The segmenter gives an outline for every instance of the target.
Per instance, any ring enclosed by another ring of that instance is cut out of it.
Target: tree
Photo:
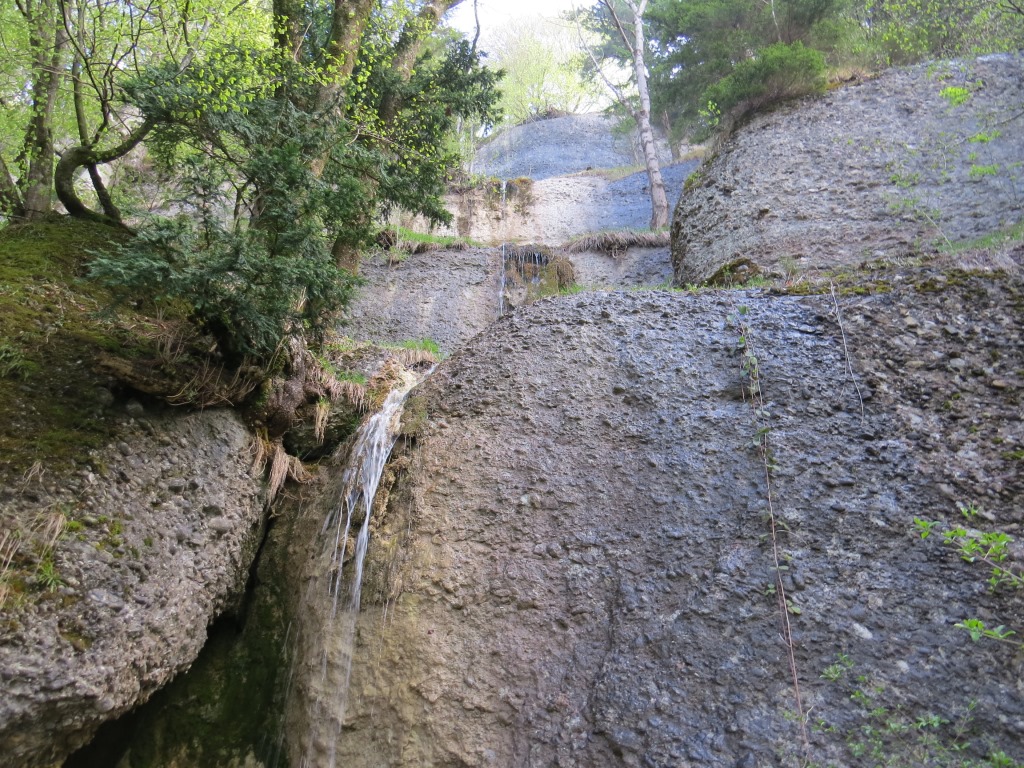
[[[835,16],[845,4],[840,0],[696,0],[686,2],[675,0],[651,0],[650,23],[653,53],[652,78],[657,108],[667,110],[681,123],[692,125],[706,106],[705,91],[731,73],[737,64],[754,59],[760,50],[770,45],[811,42],[815,28],[824,20]]]
[[[552,113],[575,113],[595,105],[599,94],[592,80],[584,77],[585,54],[575,42],[573,36],[563,24],[547,19],[521,19],[514,26],[509,25],[498,35],[489,52],[492,66],[504,73],[501,99],[499,106],[504,122],[515,125],[535,117]]]
[[[811,60],[796,44],[819,51],[829,66],[870,70],[934,58],[1018,50],[1024,43],[1024,20],[1018,0],[684,0],[650,0],[649,23],[652,54],[651,70],[655,109],[669,111],[676,123],[691,131],[700,129],[699,112],[707,107],[709,89],[732,75],[736,67],[745,68],[733,82],[746,79],[748,86],[759,70],[778,72],[777,68],[764,63],[767,58],[775,65],[787,58],[792,66]],[[812,70],[804,80],[813,92],[818,77]],[[763,106],[773,103],[771,98],[756,97]],[[775,47],[767,57],[763,54],[771,46]]]
[[[154,0],[141,4],[133,0],[16,0],[14,9],[0,10],[6,58],[0,73],[0,92],[5,118],[0,143],[0,212],[22,218],[32,218],[51,212],[54,190],[73,214],[117,222],[121,216],[96,166],[122,156],[141,140],[137,118],[125,105],[124,84],[148,67],[169,60],[184,68],[211,40],[254,45],[269,27],[269,16],[262,20],[257,10],[230,0],[214,0],[201,4]],[[94,214],[79,198],[76,173],[79,167],[87,168],[93,196],[103,214]],[[55,175],[56,160],[69,152],[82,163],[70,169],[66,162],[59,182]]]
[[[586,26],[598,33],[604,39],[603,54],[616,59],[615,52],[619,45],[624,53],[617,56],[628,64],[630,75],[629,85],[635,88],[635,94],[628,93],[625,86],[614,83],[596,56],[592,54],[595,69],[612,92],[618,104],[629,112],[637,127],[648,177],[648,188],[652,206],[651,229],[658,229],[668,225],[669,209],[651,119],[651,102],[646,61],[647,48],[645,15],[649,0],[601,0],[591,10],[585,22]]]
[[[224,360],[235,366],[246,360],[266,365],[285,337],[303,332],[315,336],[349,298],[356,265],[338,255],[356,254],[373,236],[376,219],[391,206],[400,206],[441,222],[451,218],[441,202],[445,181],[458,159],[446,150],[444,139],[461,117],[486,116],[496,97],[494,73],[483,69],[467,41],[426,36],[422,30],[436,28],[438,4],[426,3],[409,15],[382,4],[361,20],[341,13],[344,28],[338,33],[338,12],[284,19],[273,41],[260,49],[229,46],[210,48],[182,68],[170,62],[149,69],[124,87],[148,132],[146,143],[155,161],[177,180],[179,216],[158,217],[139,226],[139,237],[96,264],[94,275],[129,296],[144,293],[190,307],[193,320],[213,337]],[[358,25],[361,43],[340,62],[335,34],[348,38]]]

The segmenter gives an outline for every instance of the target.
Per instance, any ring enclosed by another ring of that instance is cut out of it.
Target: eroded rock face
[[[118,445],[93,457],[93,466],[45,491],[8,489],[2,504],[23,510],[34,505],[43,513],[62,508],[73,523],[56,546],[52,562],[61,582],[22,605],[7,603],[0,628],[0,751],[13,766],[58,766],[68,754],[88,741],[99,725],[134,707],[192,663],[207,638],[207,625],[241,596],[260,537],[264,515],[260,478],[252,473],[251,435],[238,417],[224,410],[178,415],[149,415],[136,402]]]
[[[408,473],[395,489],[371,548],[346,725],[335,760],[345,766],[740,766],[801,764],[793,679],[782,622],[788,614],[804,713],[832,730],[808,730],[810,756],[824,763],[858,765],[849,745],[878,706],[908,724],[931,713],[955,723],[973,700],[974,754],[996,748],[1023,759],[1024,705],[1016,684],[1023,670],[1013,647],[973,643],[953,625],[968,616],[1019,616],[1020,599],[987,593],[984,573],[913,531],[913,517],[956,521],[955,500],[978,501],[993,526],[1015,533],[1024,521],[1018,465],[1003,454],[1024,439],[1019,419],[1024,351],[1004,308],[1021,306],[1021,285],[977,278],[939,293],[911,289],[839,302],[850,356],[846,355],[832,297],[774,297],[740,294],[597,293],[542,301],[494,324],[443,365],[410,403],[419,427]],[[736,342],[742,332],[756,356],[771,427],[771,495],[761,455],[751,445],[758,431]],[[288,721],[295,762],[317,748],[304,743],[301,711]],[[788,613],[780,607],[769,512],[773,510]],[[887,754],[911,756],[914,728],[886,743]],[[965,406],[945,407],[945,393],[956,390]]]
[[[416,254],[391,262],[384,256],[364,260],[360,272],[367,282],[349,308],[341,331],[356,338],[389,343],[428,338],[434,340],[446,353],[452,351],[497,318],[501,253],[492,249],[473,248],[463,251],[447,251]]]
[[[673,218],[673,259],[677,284],[703,283],[736,263],[750,262],[762,271],[780,273],[819,268],[841,268],[883,258],[893,259],[928,251],[935,242],[970,240],[1022,221],[1024,177],[1019,161],[1024,155],[1024,65],[1020,56],[999,55],[968,61],[925,65],[885,72],[877,78],[759,116],[728,139],[716,157],[699,171],[699,179],[681,197]],[[954,105],[960,94],[949,88],[960,88],[967,101]]]
[[[651,210],[646,171],[638,171],[618,179],[616,171],[596,171],[544,178],[529,183],[509,182],[503,193],[500,183],[489,182],[485,187],[468,189],[447,197],[447,205],[456,218],[452,226],[436,228],[439,233],[459,236],[490,244],[505,242],[531,242],[557,246],[578,235],[604,230],[649,228]],[[675,202],[685,180],[698,166],[696,159],[661,167],[670,203]],[[550,146],[547,150],[555,152],[563,151],[564,147]],[[412,224],[417,228],[426,229],[423,221]],[[604,167],[595,163],[595,170]]]
[[[536,120],[504,130],[480,147],[473,162],[473,172],[506,179],[528,177],[537,180],[570,174],[594,168],[613,168],[643,164],[643,156],[635,130],[628,134],[617,133],[615,121],[601,114],[594,113]],[[659,140],[659,155],[662,163],[669,164],[672,157],[666,143]]]
[[[502,264],[512,248],[472,248],[461,251],[441,251],[412,255],[391,261],[381,255],[363,261],[361,272],[366,281],[355,301],[350,305],[341,331],[356,338],[383,343],[391,343],[428,338],[436,342],[446,355],[454,352],[496,320],[501,313],[527,300],[526,291],[517,289],[512,278],[503,275]],[[667,248],[631,248],[617,256],[591,252],[567,254],[555,251],[551,254],[572,262],[576,283],[586,288],[653,286],[671,282],[672,270]]]

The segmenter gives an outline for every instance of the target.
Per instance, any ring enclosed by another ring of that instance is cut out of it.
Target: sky
[[[528,16],[543,16],[554,17],[564,11],[569,10],[574,6],[585,7],[589,5],[588,0],[478,0],[478,6],[481,29],[481,40],[485,42],[491,32],[507,24],[511,19]],[[463,0],[461,4],[455,8],[449,17],[449,24],[462,32],[467,38],[472,39],[475,33],[475,25],[473,9],[473,0]]]

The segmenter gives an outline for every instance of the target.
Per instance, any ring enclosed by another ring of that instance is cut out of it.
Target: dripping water
[[[501,318],[506,314],[506,284],[507,280],[506,253],[507,244],[503,243],[501,247],[500,272],[498,302],[498,317]]]
[[[404,403],[418,379],[407,372],[400,384],[390,393],[380,411],[368,419],[360,429],[341,478],[340,491],[321,527],[316,569],[306,594],[307,609],[300,630],[305,684],[289,682],[290,696],[302,687],[304,717],[307,729],[303,742],[300,766],[304,768],[336,768],[335,756],[347,709],[365,560],[370,536],[370,519],[374,500],[385,465],[397,440]]]
[[[501,259],[499,283],[499,305],[498,318],[504,316],[511,308],[508,298],[510,276],[513,285],[526,287],[528,293],[531,286],[540,286],[542,279],[543,268],[549,264],[550,258],[546,253],[535,247],[503,243],[501,247]]]

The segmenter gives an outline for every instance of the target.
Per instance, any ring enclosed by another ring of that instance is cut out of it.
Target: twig
[[[806,725],[807,719],[803,706],[794,643],[789,615],[789,604],[782,578],[782,565],[778,542],[778,529],[774,508],[774,497],[772,481],[772,464],[769,443],[770,426],[760,381],[758,360],[752,349],[748,324],[741,320],[742,309],[735,314],[741,335],[738,347],[745,356],[743,369],[750,379],[750,388],[744,388],[743,396],[746,403],[748,392],[758,430],[756,442],[762,462],[766,484],[766,497],[772,546],[772,553],[776,576],[776,587],[783,628],[783,639],[787,647],[795,701],[804,751],[809,754],[810,746]]]
[[[841,335],[847,371],[852,381],[858,396],[860,407],[862,423],[866,421],[866,417],[864,401],[862,393],[853,370],[852,363],[844,327],[839,303],[837,297],[834,283],[830,282],[830,291],[834,306],[835,312]]]

